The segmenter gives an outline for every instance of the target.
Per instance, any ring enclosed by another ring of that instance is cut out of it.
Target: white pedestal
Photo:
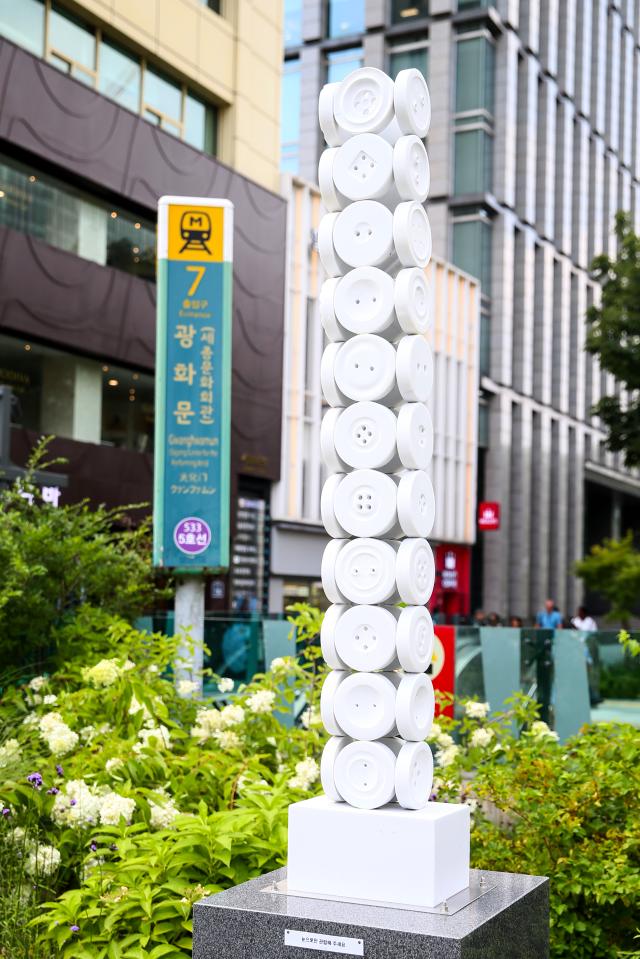
[[[422,810],[407,810],[393,804],[374,810],[362,810],[321,796],[289,806],[289,842],[287,880],[288,892],[389,904],[432,908],[469,886],[470,832],[469,808],[463,804],[429,803]]]

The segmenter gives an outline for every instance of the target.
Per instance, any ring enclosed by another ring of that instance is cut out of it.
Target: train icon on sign
[[[208,213],[201,210],[188,210],[183,213],[180,220],[180,233],[183,244],[178,253],[182,253],[187,250],[197,250],[212,254],[207,244],[211,241],[212,228],[211,219]]]

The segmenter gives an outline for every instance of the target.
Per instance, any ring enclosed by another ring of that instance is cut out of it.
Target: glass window
[[[101,440],[103,444],[144,452],[151,452],[153,448],[154,424],[154,392],[153,379],[151,375],[116,366],[106,365],[102,367],[102,417]]]
[[[328,9],[328,37],[335,37],[348,36],[363,33],[365,29],[365,0],[329,0]]]
[[[490,295],[491,283],[491,249],[492,231],[491,224],[485,214],[479,211],[476,216],[465,217],[453,223],[453,260],[454,264],[480,280],[483,294]]]
[[[155,258],[156,252],[155,231],[152,225],[135,220],[119,211],[111,210],[107,222],[107,238],[106,265],[113,267],[151,281],[155,281]]]
[[[285,61],[284,65],[281,90],[281,169],[294,173],[298,172],[299,164],[300,114],[301,79],[300,59],[296,58]]]
[[[400,23],[409,22],[414,19],[425,17],[429,14],[429,5],[428,0],[392,0],[392,14],[391,12],[392,23]]]
[[[0,34],[15,43],[41,57],[44,50],[44,0],[0,0]]]
[[[458,9],[461,10],[476,8],[486,8],[489,4],[488,0],[458,0]]]
[[[455,169],[454,190],[455,194],[472,193],[478,193],[490,190],[492,181],[492,156],[493,138],[485,129],[463,129],[455,132]]]
[[[145,118],[175,133],[181,131],[181,120],[182,90],[180,85],[173,82],[150,67],[146,67],[144,78],[144,100]]]
[[[328,66],[327,71],[327,82],[338,82],[354,70],[360,68],[363,64],[363,47],[356,47],[329,53],[327,59]]]
[[[428,47],[424,45],[391,50],[390,57],[390,74],[394,80],[398,73],[403,70],[413,68],[418,69],[428,81],[428,60],[429,54]]]
[[[284,48],[301,45],[302,41],[302,0],[285,0],[284,17]]]
[[[137,113],[140,109],[141,69],[139,60],[129,55],[110,42],[103,39],[100,48],[100,61],[99,90],[103,93],[123,106]]]
[[[202,6],[206,6],[210,9],[216,13],[221,14],[221,4],[220,0],[199,0]]]
[[[209,107],[199,99],[188,93],[185,98],[184,135],[185,141],[200,150],[211,154],[215,153],[216,131],[216,123],[217,115],[215,110]]]
[[[52,6],[49,19],[49,59],[57,66],[70,72],[79,79],[92,85],[95,77],[96,57],[96,40],[94,31],[56,6]]]
[[[484,36],[475,36],[468,39],[459,39],[457,43],[456,108],[457,113],[485,110],[492,114],[494,107],[494,44]]]

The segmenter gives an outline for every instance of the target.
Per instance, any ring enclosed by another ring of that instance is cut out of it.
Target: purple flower
[[[96,851],[98,847],[96,842],[94,841],[92,841],[90,845],[90,847],[91,851],[95,852]]]
[[[41,788],[43,780],[41,775],[38,771],[27,775],[27,781],[32,784],[33,788],[39,789]]]
[[[74,806],[77,804],[77,800],[74,798],[70,800],[70,806]]]
[[[7,817],[11,815],[11,810],[7,807],[3,807],[2,810],[2,816]]]
[[[74,924],[69,927],[71,932],[75,933],[79,932],[80,928],[78,925]]]
[[[64,775],[63,768],[60,764],[57,764],[55,768],[58,775],[58,776],[62,776]]]
[[[117,844],[113,843],[109,847],[111,851],[117,851],[118,847],[117,848]]]
[[[47,790],[47,794],[52,795],[57,795],[60,791],[59,789],[55,787],[51,787],[51,788]]]

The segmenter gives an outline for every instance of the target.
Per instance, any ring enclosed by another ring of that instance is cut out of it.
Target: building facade
[[[315,110],[319,88],[361,64],[387,70],[392,76],[409,65],[424,71],[432,93],[432,126],[428,139],[432,178],[429,206],[435,253],[481,281],[481,299],[478,500],[500,504],[500,529],[479,533],[473,557],[472,589],[474,605],[506,615],[532,616],[548,595],[570,615],[582,597],[572,566],[595,541],[640,526],[640,475],[624,468],[622,457],[606,451],[604,433],[589,409],[603,395],[619,388],[584,351],[586,309],[600,296],[588,270],[594,254],[616,251],[612,219],[619,208],[630,212],[637,231],[640,225],[640,8],[630,0],[495,0],[313,0],[289,0],[285,4],[282,147],[282,168],[314,181],[322,145]]]
[[[288,201],[287,258],[288,269],[284,348],[281,479],[272,490],[270,610],[277,613],[297,600],[327,606],[320,581],[321,556],[328,541],[320,516],[320,494],[326,475],[320,454],[320,423],[325,410],[320,383],[320,361],[326,340],[319,316],[319,292],[324,277],[317,250],[317,231],[322,209],[319,189],[307,181],[285,174],[282,189]],[[480,293],[478,281],[439,260],[433,260],[426,271],[432,298],[430,330],[427,337],[434,351],[434,389],[429,404],[434,426],[434,451],[430,472],[436,497],[436,522],[430,540],[434,546],[437,574],[432,606],[440,606],[448,616],[464,616],[471,610],[469,589],[471,550],[475,538],[478,366]]]
[[[235,204],[232,420],[232,560],[230,574],[210,583],[208,608],[262,609],[268,589],[268,521],[271,484],[279,479],[285,259],[286,203],[278,194],[278,124],[282,17],[279,3],[155,0],[138,4],[90,0],[83,3],[24,0],[2,6],[0,17],[0,367],[0,383],[13,388],[11,452],[15,465],[23,464],[37,436],[55,433],[52,452],[66,456],[69,485],[60,494],[61,503],[87,498],[113,506],[151,501],[154,423],[153,384],[155,345],[155,228],[157,199],[164,194],[224,197]]]

